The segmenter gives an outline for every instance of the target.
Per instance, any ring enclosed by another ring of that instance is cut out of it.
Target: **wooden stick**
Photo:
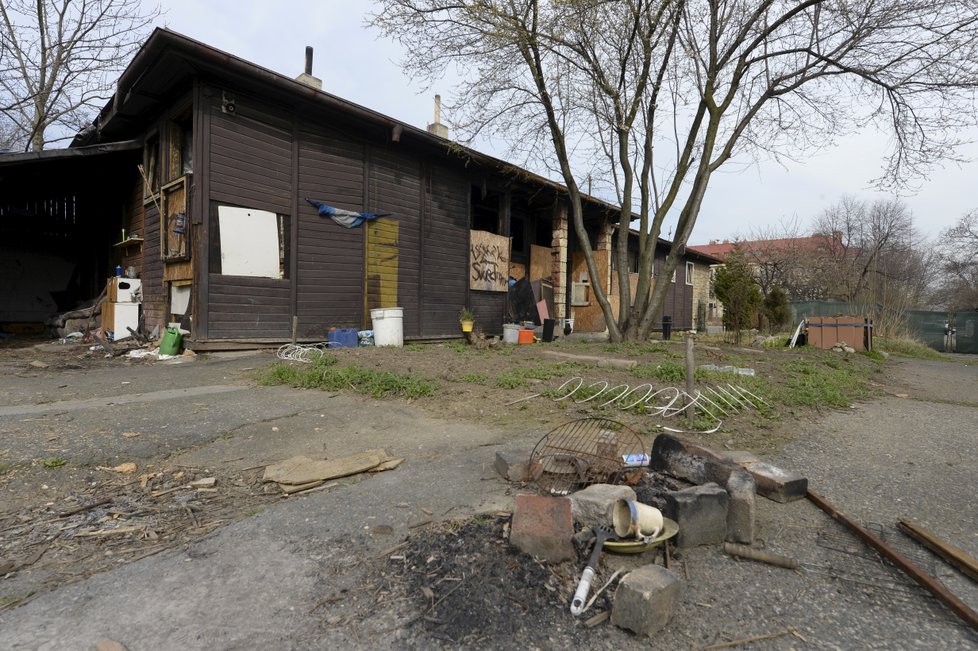
[[[610,585],[624,570],[624,568],[619,568],[603,586],[596,591],[584,607],[581,612],[586,612],[591,606],[602,592],[607,589]]]
[[[700,651],[706,651],[716,649],[727,648],[780,637],[791,634],[790,630],[786,629],[782,631],[750,637],[723,643],[717,643],[702,647]]]
[[[897,523],[903,532],[939,556],[948,563],[973,580],[978,581],[978,560],[959,548],[942,540],[932,533],[909,521],[900,519]]]
[[[522,398],[514,400],[504,404],[503,406],[509,406],[530,400],[534,398],[538,397],[542,395],[541,393],[537,393],[532,395]]]
[[[933,578],[925,573],[908,559],[885,543],[875,535],[837,510],[821,496],[811,490],[807,491],[807,498],[832,517],[847,526],[858,536],[906,573],[934,596],[945,604],[972,628],[978,632],[978,614]]]
[[[799,563],[796,559],[767,552],[747,546],[733,543],[725,542],[723,546],[725,552],[731,555],[761,562],[789,569],[798,569]]]
[[[95,507],[107,504],[112,502],[114,498],[108,497],[95,501],[94,503],[76,508],[66,512],[60,513],[57,517],[62,518],[77,514]]]

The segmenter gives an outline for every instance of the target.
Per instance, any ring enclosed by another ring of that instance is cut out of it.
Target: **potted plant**
[[[460,310],[459,317],[462,332],[472,332],[474,324],[475,316],[474,312],[466,306]]]

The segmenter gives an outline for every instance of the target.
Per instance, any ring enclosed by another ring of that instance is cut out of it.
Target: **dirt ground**
[[[294,631],[250,638],[289,649],[323,645],[426,648],[439,645],[496,648],[621,648],[642,642],[603,622],[589,627],[565,613],[583,562],[547,567],[515,553],[506,543],[509,505],[515,490],[492,473],[494,449],[527,448],[556,425],[592,414],[616,418],[632,426],[648,443],[657,431],[648,417],[540,397],[506,405],[534,394],[551,392],[569,376],[637,385],[642,379],[627,371],[581,365],[548,355],[542,346],[479,351],[448,344],[334,351],[340,363],[420,375],[437,383],[435,395],[411,401],[370,399],[342,393],[254,386],[255,372],[273,361],[271,355],[214,355],[168,363],[105,357],[98,350],[50,345],[0,349],[0,491],[0,622],[22,632],[14,648],[44,648],[30,640],[48,640],[50,648],[69,648],[60,632],[73,624],[70,607],[55,607],[61,594],[99,594],[98,585],[125,580],[130,567],[165,577],[176,553],[198,560],[234,553],[221,540],[274,536],[283,520],[308,529],[318,510],[349,523],[329,558],[329,570],[316,570]],[[681,612],[659,641],[670,647],[697,648],[762,633],[783,632],[756,648],[855,648],[842,642],[849,635],[859,648],[926,648],[936,638],[974,645],[952,616],[809,506],[760,505],[760,544],[808,560],[799,574],[735,561],[712,549],[689,550],[673,560],[687,587]],[[717,434],[692,436],[714,446],[755,451],[812,474],[829,496],[870,523],[901,498],[891,464],[873,453],[871,435],[860,439],[861,456],[841,462],[837,450],[853,445],[846,424],[858,422],[861,434],[907,407],[895,441],[875,441],[908,468],[921,468],[956,487],[977,477],[973,464],[949,458],[915,459],[903,425],[974,422],[976,366],[936,362],[876,362],[857,356],[845,363],[868,365],[875,399],[843,410],[793,406],[763,413],[747,410],[726,420]],[[296,454],[334,458],[373,447],[382,447],[407,460],[403,469],[339,480],[308,496],[286,498],[259,477],[265,465]],[[778,358],[789,353],[709,344],[697,347],[697,362],[752,367],[772,385],[785,381]],[[563,343],[549,351],[638,360],[646,369],[683,363],[681,343],[656,343],[645,348]],[[654,561],[651,555],[606,557],[594,585],[602,585],[616,570]],[[967,527],[923,519],[928,525],[976,554],[978,543]],[[936,497],[918,475],[916,490],[951,514],[962,498],[956,489]],[[63,613],[42,632],[26,633],[35,606]],[[744,581],[757,585],[750,616],[730,597]],[[921,638],[912,644],[887,622],[891,615],[909,618]],[[239,648],[226,637],[198,636],[183,648]],[[346,513],[354,497],[377,502],[377,518]],[[976,598],[924,555],[923,563],[968,598]],[[822,609],[841,635],[825,631],[811,617]],[[842,614],[816,591],[826,589],[848,605]],[[607,612],[614,583],[587,614]],[[215,477],[215,489],[190,489],[192,479]],[[154,648],[143,638],[131,633],[129,649]],[[968,445],[959,425],[947,446]],[[357,571],[335,569],[352,553]],[[290,536],[292,554],[309,543]],[[112,470],[125,463],[137,464],[134,473]],[[892,521],[881,527],[898,540]],[[456,476],[457,491],[444,484]],[[308,516],[296,520],[300,504]]]

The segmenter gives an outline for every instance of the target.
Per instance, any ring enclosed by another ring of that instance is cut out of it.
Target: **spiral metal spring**
[[[643,412],[654,417],[669,418],[686,411],[691,407],[716,423],[711,429],[693,431],[661,426],[666,431],[681,433],[699,433],[704,434],[716,432],[722,424],[722,418],[748,408],[758,409],[769,404],[763,399],[746,389],[732,384],[708,386],[691,394],[676,387],[655,388],[652,384],[646,383],[633,387],[627,384],[610,385],[606,380],[600,380],[586,385],[583,377],[571,377],[554,391],[558,395],[552,399],[556,402],[571,400],[576,404],[592,404],[597,407],[615,406],[625,411],[640,407]]]
[[[328,345],[327,341],[313,344],[286,344],[280,347],[277,352],[277,358],[284,360],[311,363],[321,358],[324,354],[324,350]]]

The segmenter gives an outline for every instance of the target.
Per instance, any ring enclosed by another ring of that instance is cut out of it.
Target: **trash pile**
[[[584,623],[592,627],[606,620],[621,628],[650,637],[668,625],[683,591],[682,575],[669,565],[675,551],[705,545],[723,545],[728,554],[787,567],[798,566],[793,559],[754,548],[756,494],[783,503],[806,497],[808,483],[805,477],[769,465],[747,452],[720,453],[664,433],[656,437],[648,454],[640,449],[641,442],[627,426],[607,419],[587,419],[566,424],[545,436],[532,451],[499,451],[493,466],[508,481],[538,488],[539,494],[516,495],[507,542],[516,549],[548,564],[579,563],[579,574],[567,609],[574,618],[591,614]],[[618,571],[598,584],[595,580],[607,553],[632,555],[638,564],[629,571]],[[607,607],[595,614],[590,609],[605,591]],[[628,460],[641,459],[640,465]]]

